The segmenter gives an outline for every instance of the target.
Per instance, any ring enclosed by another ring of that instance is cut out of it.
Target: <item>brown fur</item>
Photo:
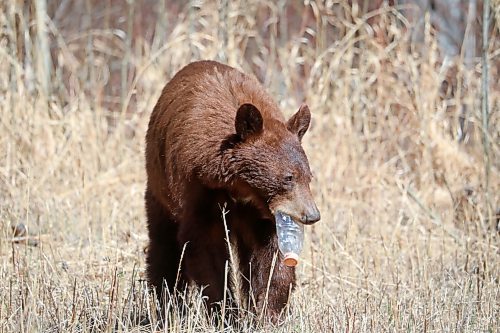
[[[226,206],[229,212],[226,217],[232,241],[237,244],[240,267],[243,277],[243,293],[247,299],[251,288],[259,311],[263,307],[273,257],[277,252],[277,241],[273,213],[281,211],[304,223],[314,223],[320,218],[309,189],[311,174],[306,156],[299,142],[309,125],[310,119],[309,109],[304,105],[287,123],[275,103],[257,81],[230,67],[211,61],[199,61],[183,67],[165,87],[152,113],[146,138],[146,168],[148,177],[145,197],[150,242],[147,255],[147,272],[149,281],[161,295],[163,279],[170,292],[174,290],[182,248],[186,247],[177,289],[192,281],[205,287],[204,293],[212,304],[223,299],[225,262],[229,259],[221,211],[221,207]],[[295,284],[295,269],[284,266],[278,257],[271,279],[267,308],[271,318],[276,319],[288,300],[288,294]]]

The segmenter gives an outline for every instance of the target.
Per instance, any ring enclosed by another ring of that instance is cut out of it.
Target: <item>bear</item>
[[[155,289],[160,302],[191,284],[203,287],[202,292],[209,304],[220,307],[225,291],[235,288],[231,283],[225,288],[226,263],[229,259],[228,243],[226,239],[226,226],[231,244],[235,244],[239,273],[241,277],[240,294],[254,313],[265,310],[265,317],[276,323],[288,301],[289,293],[295,288],[295,268],[284,265],[278,247],[274,214],[281,212],[304,224],[313,224],[321,218],[310,189],[312,175],[307,157],[301,145],[301,140],[309,127],[311,116],[308,106],[303,104],[287,122],[274,101],[257,80],[227,65],[212,61],[198,61],[186,65],[166,84],[151,114],[146,135],[145,155],[147,179],[145,194],[145,203],[149,241],[146,258],[146,273],[148,281]],[[222,218],[222,207],[227,214]]]

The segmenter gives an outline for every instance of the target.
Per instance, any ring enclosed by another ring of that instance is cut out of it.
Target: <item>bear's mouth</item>
[[[278,206],[273,208],[269,207],[270,213],[274,216],[279,213],[287,216],[295,222],[295,223],[300,224],[307,225],[311,225],[315,223],[319,220],[319,218],[311,219],[310,219],[306,216],[302,216],[302,217],[297,215],[297,212],[292,212],[288,209],[285,208],[287,207]]]
[[[285,212],[280,210],[279,210],[274,214],[272,215],[277,216],[281,214],[284,218],[288,218],[292,220],[294,223],[299,224],[303,224],[299,219],[291,214]]]
[[[292,213],[291,213],[284,209],[277,207],[279,208],[272,209],[270,206],[269,209],[272,215],[275,216],[278,214],[288,217],[296,223],[300,224],[304,224],[301,220],[301,219],[296,216]]]

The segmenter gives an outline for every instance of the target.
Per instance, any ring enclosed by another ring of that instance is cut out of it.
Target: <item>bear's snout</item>
[[[270,205],[270,210],[274,213],[278,211],[289,216],[297,222],[304,224],[313,224],[319,221],[321,217],[312,195],[308,186],[295,186],[294,190],[283,196],[277,197],[275,199]]]
[[[319,211],[317,207],[313,202],[312,205],[309,206],[301,217],[301,221],[300,222],[304,224],[313,224],[319,221],[321,217]]]

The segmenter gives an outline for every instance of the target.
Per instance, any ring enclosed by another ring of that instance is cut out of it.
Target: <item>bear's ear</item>
[[[311,116],[309,108],[306,104],[302,104],[297,112],[288,120],[287,125],[288,130],[293,133],[297,135],[300,141],[307,130],[310,124]]]
[[[257,134],[261,132],[263,128],[263,119],[261,114],[259,110],[252,104],[248,103],[241,105],[237,111],[235,122],[235,126],[237,135],[239,136],[241,140],[245,140],[249,136],[253,134]]]

